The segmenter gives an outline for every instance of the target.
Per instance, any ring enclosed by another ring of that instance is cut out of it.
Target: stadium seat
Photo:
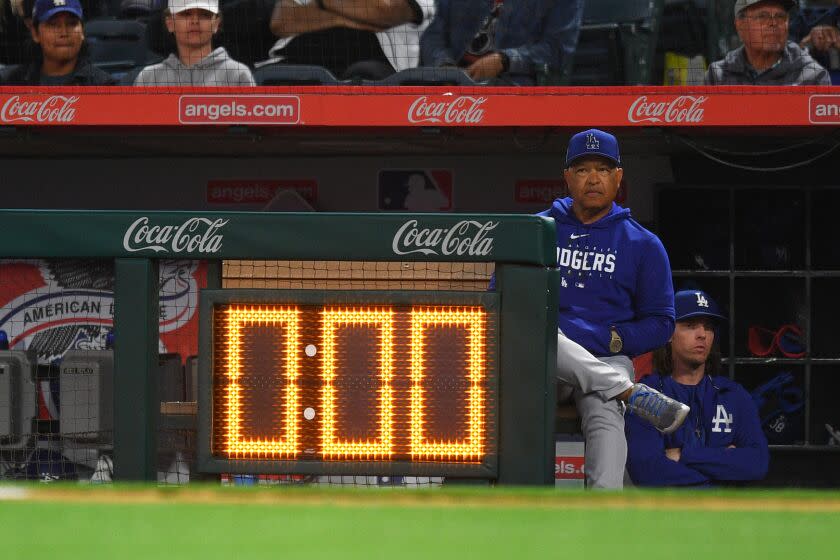
[[[142,22],[128,20],[106,19],[89,20],[85,25],[85,32],[90,51],[90,56],[93,64],[110,73],[116,78],[121,78],[133,69],[142,67],[161,61],[160,57],[149,51],[146,27]]]
[[[444,68],[422,67],[417,67],[404,70],[393,74],[384,79],[374,83],[374,85],[397,86],[414,86],[437,85],[466,86],[474,86],[478,84],[471,79],[464,71],[458,68],[448,67]]]
[[[128,86],[133,85],[137,77],[144,67],[140,66],[141,67],[136,67],[128,71],[118,78],[118,85],[123,85]]]
[[[218,44],[225,47],[232,58],[249,66],[253,66],[258,61],[263,60],[277,39],[271,32],[270,27],[271,16],[274,6],[274,0],[221,0],[220,4],[221,14],[223,24],[216,38]]]
[[[609,85],[644,84],[651,83],[653,55],[665,0],[586,0],[581,31],[570,81],[572,85]]]
[[[572,85],[587,86],[604,86],[623,85],[625,81],[624,68],[624,57],[619,26],[616,22],[596,25],[586,25],[582,27],[574,57],[573,68],[568,79]]]
[[[257,67],[253,73],[257,85],[271,86],[284,85],[339,85],[343,83],[326,69],[320,66],[285,64],[281,62],[275,62]]]

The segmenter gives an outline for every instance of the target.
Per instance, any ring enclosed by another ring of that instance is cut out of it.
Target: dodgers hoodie
[[[691,407],[684,424],[675,432],[666,436],[660,433],[647,422],[630,412],[625,415],[625,428],[628,444],[627,468],[633,482],[640,486],[709,486],[730,482],[761,480],[767,473],[769,461],[768,444],[762,429],[757,409],[750,395],[739,384],[724,377],[705,376],[697,386],[682,385],[669,377],[653,373],[640,381]],[[681,448],[681,457],[679,463],[667,458],[664,450],[668,448]]]
[[[185,66],[176,55],[172,54],[160,63],[146,67],[140,72],[133,85],[144,86],[254,86],[255,82],[249,67],[232,59],[223,47],[218,47],[207,56],[192,66]]]
[[[596,356],[609,356],[610,327],[614,326],[623,340],[622,354],[633,357],[662,346],[669,340],[674,328],[674,297],[669,259],[663,246],[657,237],[631,218],[630,211],[613,203],[610,213],[594,223],[583,225],[572,212],[572,198],[556,199],[551,208],[539,214],[555,219],[557,235],[557,259],[560,272],[558,328],[568,337]]]

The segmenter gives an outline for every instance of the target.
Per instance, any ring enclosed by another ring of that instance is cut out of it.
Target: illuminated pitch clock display
[[[494,311],[482,304],[373,303],[340,303],[300,304],[288,301],[264,302],[215,303],[212,308],[211,457],[225,461],[274,462],[449,464],[466,466],[492,464],[496,451],[495,403],[497,398],[495,356],[497,321]]]

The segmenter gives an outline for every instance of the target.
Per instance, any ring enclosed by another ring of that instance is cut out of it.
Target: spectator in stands
[[[462,66],[473,80],[524,85],[535,85],[538,75],[561,70],[563,63],[574,53],[579,33],[583,8],[583,0],[439,0],[438,10],[433,21],[421,38],[421,56],[423,65],[436,67],[451,66]]]
[[[31,29],[32,25],[32,13],[34,6],[34,0],[9,0],[11,9],[13,13],[22,19],[26,26],[26,27]]]
[[[805,51],[795,43],[788,41],[789,12],[795,5],[794,0],[737,0],[734,5],[735,25],[743,46],[729,52],[724,59],[710,64],[705,80],[707,85],[830,85],[829,73]]]
[[[385,78],[397,71],[415,67],[419,60],[420,36],[433,17],[435,8],[434,0],[277,0],[272,17],[270,30],[281,39],[271,48],[269,55],[290,64],[316,65],[325,67],[335,76],[342,79],[360,78],[374,80]]]
[[[706,486],[763,479],[768,469],[768,446],[753,398],[739,384],[718,373],[720,366],[720,355],[716,341],[716,322],[723,319],[714,300],[704,292],[696,290],[679,291],[674,296],[676,323],[675,330],[668,344],[654,352],[655,373],[643,378],[641,382],[689,406],[690,412],[681,427],[669,435],[660,433],[631,411],[625,415],[625,428],[628,444],[627,468],[632,481],[638,486]]]
[[[31,16],[33,0],[0,0],[0,65],[13,65],[29,62],[31,49],[27,48],[31,35]]]
[[[31,37],[36,47],[35,58],[28,64],[18,65],[5,70],[0,78],[0,83],[7,85],[110,85],[116,82],[108,73],[93,66],[87,57],[83,25],[83,12],[79,0],[36,0],[33,7],[30,31]]]
[[[162,85],[173,86],[253,86],[255,82],[249,68],[231,58],[223,47],[213,49],[212,41],[221,24],[218,0],[170,0],[165,19],[168,31],[174,34],[177,54],[172,54],[161,63],[146,67],[140,72],[135,81],[135,85],[148,86]]]
[[[837,73],[840,78],[840,0],[835,0],[837,5],[826,10],[800,10],[790,23],[790,38],[798,43],[803,48],[807,48],[813,57],[832,74]],[[832,80],[835,84],[839,82]]]

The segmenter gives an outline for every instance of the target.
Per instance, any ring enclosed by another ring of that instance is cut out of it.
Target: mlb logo
[[[402,169],[400,170],[380,170],[378,181],[378,206],[380,210],[391,211],[431,212],[452,211],[453,187],[453,173],[448,170],[430,170]]]

